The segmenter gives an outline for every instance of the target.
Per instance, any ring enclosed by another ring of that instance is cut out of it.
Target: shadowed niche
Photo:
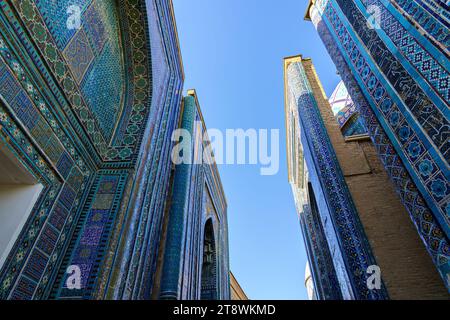
[[[203,249],[202,279],[201,286],[202,284],[201,297],[202,300],[218,300],[218,293],[217,289],[218,285],[217,276],[217,256],[213,224],[211,218],[206,222],[205,227]]]

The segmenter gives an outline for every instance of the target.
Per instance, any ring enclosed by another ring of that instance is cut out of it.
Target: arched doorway
[[[217,257],[216,244],[212,219],[209,219],[205,225],[203,247],[203,259],[201,279],[201,300],[218,300],[217,261]]]

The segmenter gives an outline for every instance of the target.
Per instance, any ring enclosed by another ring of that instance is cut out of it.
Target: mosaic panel
[[[36,249],[34,249],[31,254],[29,258],[29,260],[25,268],[24,269],[24,275],[26,276],[37,283],[40,279],[44,271],[49,259],[48,256],[44,255],[40,250]]]
[[[161,227],[163,211],[165,207],[165,200],[169,193],[169,178],[171,165],[170,152],[173,145],[170,138],[173,131],[177,123],[175,119],[179,113],[178,97],[174,94],[173,89],[175,79],[173,78],[171,83],[167,92],[169,98],[165,102],[156,126],[152,142],[152,148],[154,148],[148,163],[149,171],[149,175],[145,182],[148,187],[155,191],[155,193],[147,193],[142,202],[142,206],[146,212],[150,213],[140,217],[139,223],[145,225],[151,220],[152,225],[145,241],[137,239],[133,249],[137,254],[141,255],[145,266],[144,270],[153,270],[143,274],[137,270],[141,270],[142,266],[135,263],[130,267],[137,272],[129,272],[125,282],[128,284],[137,281],[141,284],[136,288],[136,292],[132,292],[133,297],[149,297],[154,280],[152,276],[156,269],[156,263],[158,255],[159,241],[161,234]]]
[[[149,180],[142,187],[152,191],[145,194],[141,208],[142,224],[152,223],[145,237],[135,237],[127,241],[141,243],[143,262],[134,264],[133,268],[146,271],[129,274],[137,280],[136,290],[141,297],[148,297],[152,287],[152,277],[159,246],[161,220],[169,187],[171,169],[170,152],[172,145],[170,136],[179,119],[182,79],[182,71],[177,58],[177,41],[172,22],[165,19],[171,12],[167,1],[153,1],[159,6],[152,20],[152,28],[163,34],[165,39],[152,39],[161,48],[153,63],[149,57],[146,11],[147,2],[130,0],[112,1],[70,1],[82,7],[82,30],[67,31],[63,24],[66,20],[60,6],[67,5],[68,1],[23,0],[0,0],[0,63],[1,99],[6,101],[5,116],[0,110],[0,118],[14,126],[14,135],[23,134],[16,145],[24,145],[17,153],[23,161],[38,161],[39,166],[51,165],[53,176],[59,183],[49,182],[44,194],[9,259],[9,264],[0,274],[0,298],[23,299],[39,299],[52,297],[52,290],[64,281],[62,264],[78,261],[87,276],[83,283],[88,287],[80,294],[92,299],[96,276],[110,266],[103,267],[109,239],[119,236],[111,231],[123,193],[124,184],[128,172],[101,171],[97,177],[120,176],[118,186],[110,181],[103,181],[99,190],[92,172],[99,167],[134,168],[144,130],[149,156]],[[151,83],[149,66],[158,71],[166,68],[159,82]],[[86,50],[82,60],[74,55],[72,44],[83,45]],[[150,109],[151,84],[161,92]],[[114,85],[114,95],[99,94],[98,86],[110,93],[108,86]],[[79,298],[75,292],[60,298]],[[125,74],[127,79],[118,79],[117,74]],[[6,130],[5,124],[0,123],[0,130]],[[43,221],[33,220],[35,216],[42,217]],[[97,100],[87,98],[95,94]],[[106,119],[103,123],[97,118]],[[8,136],[8,141],[15,141]]]
[[[53,251],[56,245],[56,244],[59,234],[58,230],[48,224],[47,224],[42,232],[42,234],[38,242],[37,247],[43,252],[48,255],[50,255]]]
[[[218,173],[215,166],[203,165],[191,165],[184,164],[177,166],[174,178],[172,205],[170,209],[170,219],[168,229],[167,240],[171,245],[165,255],[165,263],[160,299],[172,299],[193,300],[200,299],[202,295],[200,288],[202,284],[202,278],[197,277],[201,274],[202,266],[197,259],[203,255],[203,233],[205,224],[210,218],[213,226],[217,253],[217,270],[211,270],[211,276],[203,281],[204,294],[217,298],[217,294],[222,299],[227,299],[229,295],[228,270],[228,252],[226,204]],[[182,128],[189,131],[194,137],[198,137],[200,128],[196,125],[201,120],[197,110],[197,106],[194,98],[189,96],[184,99],[184,106],[182,120]],[[191,156],[194,157],[196,149],[201,156],[204,141],[196,140],[191,144]]]
[[[449,3],[445,4],[442,4],[442,7],[437,6],[435,2],[428,1],[400,0],[393,1],[410,17],[424,29],[427,31],[430,36],[436,40],[436,42],[441,44],[447,49],[447,54],[450,49],[450,29],[449,31],[450,12]]]
[[[172,203],[170,210],[170,214],[168,230],[168,235],[166,244],[167,248],[165,254],[164,261],[169,267],[164,270],[162,277],[162,289],[159,297],[164,300],[179,299],[195,295],[187,295],[186,292],[192,290],[192,287],[182,280],[184,275],[194,275],[190,261],[187,261],[182,269],[179,262],[182,258],[182,247],[188,256],[193,255],[192,240],[193,231],[192,222],[196,215],[192,214],[188,215],[184,213],[186,209],[190,212],[199,212],[189,210],[193,203],[189,203],[191,193],[190,182],[196,179],[189,176],[199,169],[187,164],[182,164],[176,167],[173,184]],[[185,107],[182,121],[181,128],[187,130],[193,130],[195,115],[191,107]],[[183,270],[188,269],[188,271]]]
[[[353,66],[350,57],[331,34],[329,30],[335,30],[326,26],[327,19],[325,15],[323,21],[316,24],[318,31],[347,87],[350,88],[351,95],[369,130],[370,135],[380,158],[390,177],[393,182],[397,192],[410,215],[418,231],[420,236],[444,280],[450,271],[450,266],[449,243],[438,223],[436,219],[433,215],[421,193],[420,193],[404,165],[395,148],[379,122],[376,115],[372,110],[359,90],[358,83],[354,77],[359,73],[352,70]],[[426,177],[427,181],[438,172],[438,168],[427,154],[418,164]],[[392,106],[388,99],[380,105],[386,110]],[[401,129],[398,131],[406,131],[400,136],[407,136],[408,129]]]
[[[52,212],[49,219],[49,223],[53,226],[60,231],[61,231],[64,226],[66,219],[69,214],[69,210],[65,208],[66,207],[59,202],[58,202]]]
[[[58,22],[51,16],[59,10],[53,6],[60,6],[62,2],[47,5],[53,8],[51,13],[46,11],[34,1],[28,0],[21,1],[13,0],[14,8],[11,8],[5,0],[1,0],[0,3],[16,33],[20,35],[23,42],[28,41],[19,23],[14,23],[14,11],[19,15],[44,60],[60,85],[64,95],[61,99],[68,99],[71,105],[70,114],[74,114],[89,136],[89,142],[101,159],[101,166],[110,163],[114,167],[125,167],[135,162],[142,138],[143,128],[149,114],[148,104],[150,96],[149,65],[148,48],[146,47],[147,25],[145,14],[146,10],[141,10],[142,1],[95,1],[83,2],[82,29],[72,35],[61,37],[68,40],[60,40],[58,45]],[[72,60],[64,58],[62,44],[66,42],[64,49],[67,54],[72,43],[83,43],[86,54],[82,56],[83,67],[76,64],[77,59],[73,59],[72,68],[66,64]],[[103,94],[94,99],[92,86],[97,85],[93,79],[102,80],[106,75],[110,81],[103,84],[104,89],[117,94],[113,98],[109,95]],[[94,61],[85,69],[90,60],[90,50],[94,55]],[[116,126],[121,135],[112,139]],[[47,71],[39,64],[42,73],[46,75]],[[36,56],[28,46],[31,55]],[[110,51],[104,51],[108,45]],[[84,71],[84,78],[79,82]],[[63,107],[68,103],[62,101]],[[82,41],[77,40],[80,35]],[[127,70],[134,70],[131,74]]]
[[[377,265],[358,217],[358,214],[351,198],[344,178],[321,117],[303,66],[299,63],[292,63],[288,68],[288,83],[293,96],[298,104],[301,126],[304,130],[313,156],[314,165],[320,176],[321,184],[325,187],[323,191],[332,214],[332,218],[347,269],[352,271],[348,274],[354,293],[355,299],[371,300],[386,299],[387,293],[384,287],[380,290],[368,290],[364,271],[371,265]]]
[[[93,189],[89,192],[94,195],[92,196],[88,208],[83,210],[79,224],[79,228],[72,239],[71,250],[66,255],[66,259],[59,272],[59,279],[63,279],[56,283],[57,286],[52,296],[59,299],[89,298],[94,290],[98,272],[108,244],[108,240],[111,235],[110,231],[114,223],[122,196],[127,175],[104,172],[99,174],[94,183]],[[81,273],[81,289],[72,289],[67,287],[67,278],[69,275],[65,273],[69,265],[79,266]]]
[[[75,79],[79,84],[83,81],[82,90],[85,100],[96,117],[102,132],[103,137],[107,140],[111,139],[114,127],[117,121],[123,98],[125,81],[124,66],[122,59],[122,49],[120,41],[119,26],[116,6],[114,1],[86,1],[87,8],[81,17],[82,26],[73,36],[63,51],[64,56]],[[53,23],[59,24],[57,20],[52,20],[43,15],[47,27],[51,30],[55,30]],[[109,49],[103,52],[105,45]],[[61,1],[55,6],[60,6]],[[66,7],[70,4],[66,2]]]
[[[61,262],[66,257],[67,241],[72,237],[74,230],[77,226],[78,219],[79,219],[82,201],[81,200],[86,193],[88,182],[91,177],[84,177],[77,168],[73,168],[67,180],[66,185],[70,185],[71,191],[75,192],[76,197],[70,210],[65,209],[65,205],[62,204],[60,200],[56,203],[52,211],[47,223],[53,226],[53,231],[62,229],[61,230],[59,238],[55,245],[48,264],[39,283],[33,299],[48,299],[54,275]],[[79,184],[70,184],[74,181],[79,181]]]
[[[0,75],[3,75],[6,83],[13,87],[0,86],[0,93],[6,101],[15,109],[16,115],[29,129],[34,139],[49,152],[49,155],[56,163],[62,154],[61,141],[65,149],[69,151],[74,162],[82,169],[84,173],[89,174],[88,169],[72,142],[67,136],[59,122],[51,110],[41,93],[38,86],[33,82],[14,54],[9,48],[5,39],[0,34]]]
[[[64,51],[64,55],[68,65],[77,82],[80,83],[84,76],[87,70],[94,59],[94,54],[86,36],[85,32],[81,29],[76,34],[68,45]]]
[[[347,120],[342,128],[342,132],[345,137],[349,137],[354,136],[367,134],[367,129],[363,121],[358,113],[357,113],[355,114],[354,114],[348,119]]]
[[[314,277],[318,277],[315,282],[318,286],[317,291],[319,294],[319,300],[342,300],[342,295],[340,289],[339,283],[333,263],[326,237],[319,217],[315,200],[310,198],[309,202],[312,206],[304,206],[304,210],[300,216],[301,223],[303,227],[303,232],[306,240],[305,243],[310,247],[311,253],[309,256],[312,263],[310,264],[315,272],[313,272]]]
[[[432,158],[435,165],[441,169],[444,174],[449,175],[447,166],[440,161],[439,155],[422,135],[422,127],[437,144],[442,144],[441,151],[444,157],[448,155],[449,139],[448,121],[431,102],[427,96],[422,92],[419,86],[409,75],[397,61],[394,57],[389,58],[390,52],[386,49],[377,52],[377,49],[386,47],[377,36],[376,32],[368,29],[366,25],[359,22],[357,18],[362,19],[360,11],[355,7],[355,3],[342,3],[336,0],[354,25],[355,30],[363,39],[364,43],[370,43],[371,58],[381,63],[380,70],[372,64],[365,51],[360,48],[332,5],[326,7],[325,14],[338,39],[350,60],[365,94],[374,103],[376,113],[380,115],[384,127],[389,133],[393,142],[414,179],[422,179],[414,167],[421,158],[428,155]],[[417,184],[425,193],[425,198],[435,214],[445,232],[449,232],[449,218],[440,205],[446,205],[450,191],[449,178],[442,189],[436,188],[432,190],[431,185]],[[404,105],[409,106],[411,111],[415,112],[418,118],[417,122],[413,122],[403,108]],[[380,71],[384,71],[384,75],[390,80],[391,88],[381,76]],[[401,99],[392,91],[392,86],[400,95]],[[442,197],[441,191],[446,194]],[[433,178],[441,180],[437,176]],[[447,200],[443,200],[446,196]]]
[[[354,2],[344,2],[336,0],[342,10],[342,14],[346,16],[354,31],[360,37],[363,44],[367,44],[367,50],[371,57],[377,65],[380,70],[390,83],[391,87],[384,88],[380,88],[380,90],[388,89],[390,93],[397,94],[400,98],[399,104],[406,109],[404,115],[412,114],[415,118],[414,120],[409,120],[419,136],[423,130],[427,133],[427,137],[421,138],[422,142],[427,143],[427,149],[437,148],[438,152],[434,154],[442,154],[446,161],[446,164],[441,164],[441,168],[445,168],[450,159],[450,145],[448,141],[450,130],[449,123],[449,119],[445,117],[436,105],[425,93],[420,85],[412,78],[403,65],[390,51],[379,37],[376,31],[367,27],[365,18],[359,10]],[[365,50],[362,57],[359,57],[359,47],[354,41],[352,36],[346,29],[344,25],[339,25],[339,16],[329,5],[327,14],[333,15],[330,19],[336,28],[339,28],[338,34],[345,46],[352,56],[352,59],[365,59]],[[373,95],[378,89],[378,85],[376,76],[377,70],[374,70],[375,74],[371,74],[371,64],[365,66],[361,66],[365,82]],[[435,146],[429,144],[430,139]]]
[[[83,25],[89,37],[92,46],[97,55],[101,52],[104,46],[108,39],[114,41],[109,45],[119,48],[117,40],[119,35],[117,33],[117,17],[115,17],[115,8],[109,10],[106,8],[101,12],[107,15],[109,21],[102,21],[106,18],[101,16],[101,14],[95,2],[86,10],[83,16]],[[113,2],[111,0],[111,5]]]
[[[426,48],[427,42],[422,38],[420,42],[415,36],[400,23],[399,19],[385,7],[380,0],[362,0],[361,3],[367,8],[372,5],[381,9],[380,26],[399,51],[428,83],[431,87],[438,95],[442,99],[445,110],[450,108],[450,76],[448,70],[444,67],[444,63],[448,65],[448,61],[443,57],[441,51],[434,57]]]
[[[30,300],[33,296],[33,294],[36,288],[36,283],[31,280],[24,277],[21,277],[18,282],[17,287],[16,289],[11,297],[11,299],[16,300]]]
[[[42,295],[55,264],[60,260],[65,241],[71,232],[84,186],[85,180],[90,173],[75,147],[72,140],[67,138],[67,133],[60,125],[51,108],[47,107],[47,102],[42,94],[43,88],[35,83],[32,76],[28,74],[19,57],[10,48],[7,28],[3,28],[0,37],[0,74],[3,78],[1,89],[8,89],[0,94],[8,106],[1,111],[1,125],[3,132],[8,138],[8,143],[17,148],[17,157],[38,179],[45,186],[33,211],[0,274],[0,298],[29,299]],[[74,181],[83,181],[72,188],[63,185],[63,179],[68,177]],[[43,153],[52,161],[57,171],[53,172],[47,160],[41,157]],[[8,13],[4,2],[0,2],[1,9],[0,14]],[[66,208],[60,211],[61,203],[65,203]],[[70,189],[72,193],[66,197],[66,190]],[[35,142],[39,145],[40,150],[35,149]],[[12,86],[7,88],[4,84]]]
[[[73,165],[73,162],[69,155],[68,156],[67,152],[65,152],[60,156],[59,160],[56,165],[60,174],[62,175],[65,180],[69,174],[71,169]]]
[[[0,80],[2,84],[0,88],[0,92],[5,101],[12,101],[16,96],[19,92],[20,87],[15,79],[9,71],[4,63],[0,63]],[[0,48],[5,46],[4,42],[0,39]]]
[[[171,141],[172,130],[176,127],[179,119],[183,76],[178,53],[173,22],[169,18],[171,9],[168,2],[159,0],[147,5],[148,21],[158,21],[158,23],[149,23],[151,49],[152,53],[152,81],[152,106],[150,110],[150,119],[146,134],[150,136],[150,140],[146,144],[146,148],[143,154],[142,170],[143,174],[139,179],[146,190],[154,190],[151,192],[141,193],[134,206],[131,219],[135,222],[135,228],[131,228],[122,237],[126,238],[126,246],[123,251],[125,255],[132,257],[130,262],[127,266],[127,276],[118,280],[116,286],[117,288],[113,294],[117,299],[149,299],[154,283],[153,274],[156,269],[161,233],[161,226],[166,200],[169,190],[169,178],[171,170],[170,151],[173,145]],[[139,226],[147,226],[152,222],[144,237],[139,235]],[[103,297],[99,295],[108,289],[102,285],[102,292],[96,297]],[[107,280],[108,274],[103,274],[103,278]],[[117,128],[117,132],[122,132],[122,128]]]
[[[69,6],[73,5],[79,8],[81,14],[92,0],[73,0],[69,1],[41,0],[35,0],[36,5],[45,20],[48,27],[60,51],[63,51],[76,32],[76,29],[67,27],[67,22],[70,16]]]
[[[123,86],[120,78],[112,80],[116,74],[119,75],[123,72],[120,64],[115,63],[111,58],[114,49],[107,43],[103,51],[97,59],[96,63],[85,80],[82,90],[85,97],[97,119],[102,119],[99,123],[102,133],[106,137],[112,137],[115,125],[118,117],[121,111],[120,107],[123,102]]]
[[[48,225],[49,216],[54,216],[53,212],[58,209],[57,201],[59,193],[62,187],[62,183],[46,161],[34,147],[24,132],[16,125],[16,121],[10,117],[8,110],[0,105],[0,137],[5,145],[9,146],[16,156],[30,171],[37,178],[44,188],[31,214],[9,256],[4,265],[0,274],[0,299],[10,298],[15,299],[31,299],[38,291],[38,285],[44,274],[57,259],[67,234],[68,230],[61,231]],[[57,218],[59,226],[68,226],[73,220],[73,214]],[[74,175],[82,176],[80,171],[73,171]]]

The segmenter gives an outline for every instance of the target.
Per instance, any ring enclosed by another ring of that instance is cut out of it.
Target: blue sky
[[[196,88],[207,127],[223,130],[230,129],[280,129],[280,172],[274,176],[260,176],[260,166],[242,165],[223,165],[219,168],[228,203],[228,210],[231,268],[243,288],[251,299],[307,299],[304,283],[304,274],[306,258],[301,232],[287,175],[285,144],[283,80],[283,57],[299,54],[312,58],[326,91],[329,96],[339,81],[336,70],[312,24],[303,20],[308,0],[173,0],[179,33],[186,77],[185,89]]]

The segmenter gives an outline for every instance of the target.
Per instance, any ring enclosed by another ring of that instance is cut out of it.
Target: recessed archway
[[[201,300],[218,300],[218,283],[217,260],[217,250],[213,224],[211,218],[205,224],[204,232],[203,249],[203,254],[201,280]]]

